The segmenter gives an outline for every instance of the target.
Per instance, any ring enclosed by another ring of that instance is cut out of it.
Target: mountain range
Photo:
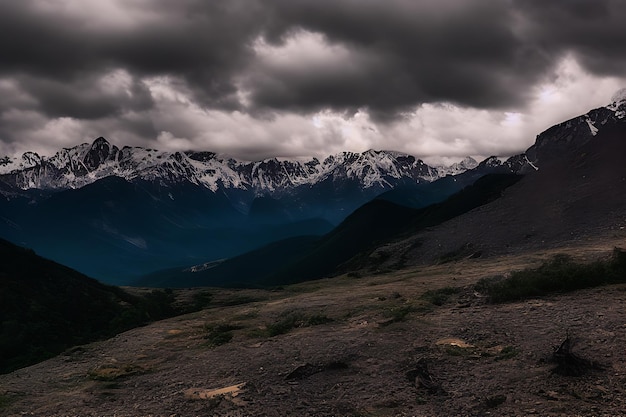
[[[385,192],[397,190],[386,197],[417,207],[440,201],[485,173],[510,168],[495,157],[480,164],[470,157],[448,167],[432,167],[412,156],[390,151],[343,152],[320,161],[314,158],[306,161],[273,159],[256,162],[244,162],[207,152],[164,152],[151,149],[124,147],[120,149],[102,137],[91,143],[61,150],[48,159],[30,151],[17,158],[3,157],[0,161],[0,236],[18,244],[32,248],[42,255],[110,283],[127,283],[134,278],[159,269],[196,264],[235,256],[285,238],[324,235],[360,206]],[[439,180],[449,184],[430,188]],[[461,180],[460,174],[473,172]],[[407,199],[407,195],[423,197]]]
[[[127,284],[156,271],[208,270],[201,265],[219,265],[223,259],[236,257],[271,244],[283,248],[282,239],[298,238],[297,242],[324,242],[340,233],[335,230],[353,230],[349,223],[364,216],[350,214],[375,199],[414,210],[441,203],[487,174],[511,174],[528,176],[515,189],[535,181],[538,196],[544,184],[554,183],[577,164],[551,174],[552,167],[568,155],[584,158],[599,148],[596,142],[623,126],[626,98],[617,96],[611,104],[555,126],[542,133],[526,152],[506,159],[491,157],[479,163],[470,158],[449,167],[431,167],[413,156],[389,151],[344,152],[324,159],[240,161],[210,152],[165,152],[149,149],[114,146],[103,138],[60,151],[48,159],[29,151],[19,158],[3,157],[0,161],[0,236],[20,245],[32,248],[42,255],[108,283]],[[461,202],[457,205],[471,211],[476,205]],[[517,198],[523,201],[534,201],[531,193]],[[211,284],[228,285],[227,281],[218,282],[211,278]],[[482,219],[479,228],[489,224],[490,219]],[[381,219],[365,216],[371,224]],[[463,213],[453,207],[455,217]],[[532,213],[525,209],[519,208],[520,213]],[[202,283],[195,278],[186,282]],[[394,209],[385,215],[394,216]],[[339,264],[350,260],[341,258]],[[344,244],[355,240],[349,237]]]
[[[178,183],[187,182],[207,188],[214,192],[232,189],[252,191],[257,195],[267,193],[283,194],[304,185],[311,186],[328,181],[356,181],[363,190],[374,187],[388,188],[407,180],[413,182],[429,182],[446,175],[457,174],[476,167],[478,163],[471,156],[448,167],[442,166],[431,167],[413,156],[391,151],[377,151],[371,150],[361,153],[345,152],[330,156],[321,161],[316,158],[305,160],[280,160],[276,158],[255,162],[244,162],[210,152],[169,152],[126,146],[121,149],[101,137],[90,144],[86,143],[70,148],[64,148],[51,157],[42,157],[33,152],[26,152],[20,157],[5,157],[0,159],[0,175],[6,184],[23,190],[30,189],[56,190],[81,188],[102,178],[117,176],[130,181],[140,180],[154,182],[167,186]]]
[[[330,233],[316,240],[286,240],[229,260],[202,268],[164,271],[144,277],[139,283],[149,285],[278,285],[366,269],[365,274],[423,263],[441,262],[468,257],[518,252],[527,249],[550,248],[618,232],[626,227],[626,201],[623,197],[626,191],[626,125],[624,115],[626,99],[622,98],[609,105],[557,125],[538,135],[535,144],[524,153],[510,158],[503,164],[496,158],[489,158],[473,169],[429,183],[401,187],[385,192],[359,208]],[[444,200],[438,198],[444,194],[450,195]]]

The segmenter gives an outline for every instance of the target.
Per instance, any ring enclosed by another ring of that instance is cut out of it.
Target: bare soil
[[[78,347],[42,363],[0,377],[0,416],[428,416],[615,416],[626,415],[626,285],[611,286],[493,306],[471,287],[479,279],[538,264],[550,253],[529,253],[481,259],[466,259],[441,265],[413,267],[399,271],[364,277],[344,276],[286,287],[278,291],[210,289],[217,306],[129,331],[108,340]],[[600,366],[580,376],[562,376],[553,372],[552,353],[569,334],[573,353]],[[425,291],[451,286],[463,289],[438,307],[422,297]],[[583,258],[609,252],[613,241],[604,245],[572,248],[572,254]],[[216,344],[209,334],[219,328],[233,337]]]

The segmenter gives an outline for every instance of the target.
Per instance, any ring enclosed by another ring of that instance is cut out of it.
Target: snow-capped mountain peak
[[[442,165],[436,168],[440,176],[453,175],[457,175],[468,170],[476,168],[479,164],[475,159],[470,156],[467,156],[461,161],[448,166]]]
[[[85,166],[88,170],[93,171],[108,161],[113,161],[118,157],[119,150],[116,146],[112,146],[107,140],[102,137],[99,137],[94,141],[83,159]]]
[[[622,88],[615,93],[611,99],[611,103],[606,107],[615,112],[615,116],[620,119],[626,117],[626,88]]]
[[[155,182],[164,185],[187,182],[216,191],[220,189],[239,189],[253,191],[257,194],[288,192],[296,187],[313,185],[325,181],[337,182],[349,181],[363,188],[389,189],[399,182],[428,182],[449,174],[457,174],[477,166],[478,162],[469,157],[449,167],[432,168],[414,156],[398,152],[369,150],[362,153],[344,152],[327,157],[321,161],[316,158],[295,160],[273,158],[255,162],[242,162],[210,152],[170,152],[138,147],[116,147],[100,136],[92,144],[84,143],[71,148],[64,148],[48,159],[28,151],[20,158],[0,158],[0,173],[4,181],[20,189],[75,189],[112,175],[121,177],[130,181],[141,180]]]
[[[20,157],[16,158],[12,158],[7,156],[0,158],[0,175],[31,168],[41,163],[42,159],[37,153],[31,152],[26,152]]]

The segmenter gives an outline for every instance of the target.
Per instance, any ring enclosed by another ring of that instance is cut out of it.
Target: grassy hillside
[[[31,250],[19,247],[0,239],[0,328],[0,374],[35,363],[55,355],[72,346],[103,338],[148,322],[174,315],[178,312],[173,306],[174,296],[170,291],[151,291],[141,296],[131,295],[119,288],[102,284],[71,269],[38,256]]]

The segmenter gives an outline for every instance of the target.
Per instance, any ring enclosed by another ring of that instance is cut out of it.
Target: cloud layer
[[[409,0],[340,0],[329,2],[302,0],[112,0],[107,2],[72,0],[0,0],[0,154],[34,149],[46,153],[102,135],[119,144],[154,146],[166,149],[208,149],[250,159],[278,156],[324,155],[341,150],[394,149],[429,157],[452,157],[515,153],[530,145],[540,129],[599,105],[607,104],[612,92],[625,84],[626,3],[618,0],[503,1]]]

